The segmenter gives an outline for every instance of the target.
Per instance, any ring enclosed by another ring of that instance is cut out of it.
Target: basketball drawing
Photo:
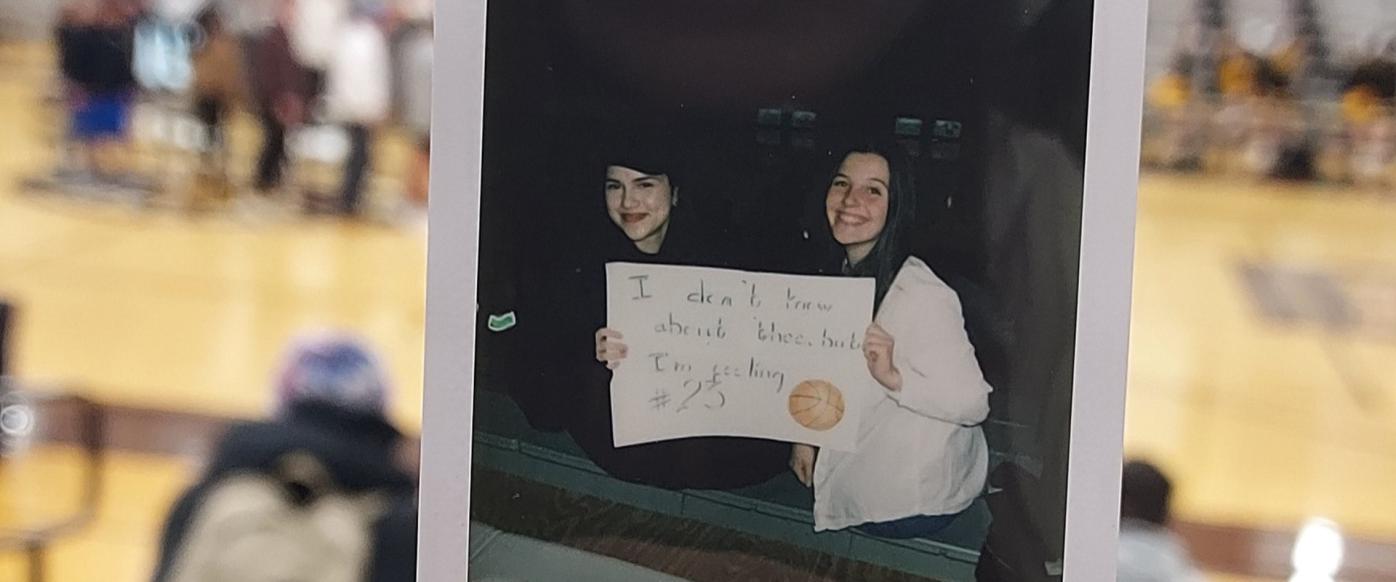
[[[845,405],[843,396],[840,390],[828,381],[820,380],[807,380],[798,384],[791,393],[788,400],[788,409],[792,418],[801,425],[812,430],[821,431],[829,430],[838,424],[843,418]]]

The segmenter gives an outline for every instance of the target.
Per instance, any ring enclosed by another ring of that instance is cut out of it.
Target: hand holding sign
[[[807,487],[811,487],[813,482],[813,474],[817,451],[813,446],[802,444],[793,444],[790,462],[790,467],[800,482]]]
[[[868,370],[876,381],[891,392],[899,392],[902,387],[902,379],[900,371],[893,365],[894,338],[879,325],[873,323],[867,328],[864,344],[864,349]]]
[[[606,365],[608,369],[615,370],[628,353],[628,347],[620,341],[623,337],[620,333],[608,328],[602,328],[596,332],[596,359]]]
[[[704,268],[614,263],[608,265],[608,326],[596,332],[596,358],[613,370],[612,395],[614,445],[619,446],[694,436],[741,436],[807,443],[842,450],[854,449],[860,412],[870,390],[863,341],[872,310],[873,282],[867,279],[793,276]]]

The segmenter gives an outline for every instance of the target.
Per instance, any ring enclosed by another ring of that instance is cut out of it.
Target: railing
[[[83,459],[80,494],[77,508],[72,514],[43,523],[14,527],[9,524],[0,524],[0,551],[23,551],[27,557],[29,582],[43,582],[45,578],[47,548],[53,541],[79,532],[94,520],[103,490],[103,470],[105,454],[105,417],[101,406],[85,398],[54,392],[21,389],[16,380],[0,377],[0,465],[7,464],[27,453],[35,441],[74,441],[81,449]]]

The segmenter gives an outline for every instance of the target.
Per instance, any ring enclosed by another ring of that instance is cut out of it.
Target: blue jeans
[[[868,523],[858,527],[859,531],[873,536],[894,539],[912,539],[929,537],[939,532],[947,527],[954,521],[958,514],[929,516],[925,515],[918,515],[886,522]]]

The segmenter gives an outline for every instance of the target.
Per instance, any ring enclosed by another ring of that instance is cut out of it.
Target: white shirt
[[[378,123],[386,119],[391,107],[391,76],[389,51],[384,34],[371,20],[357,19],[345,25],[328,70],[326,99],[330,118],[342,122],[366,124]]]
[[[917,515],[950,515],[964,510],[983,492],[988,466],[987,445],[980,426],[987,416],[990,387],[985,380],[965,331],[959,298],[921,259],[908,258],[882,302],[874,320],[894,338],[893,362],[903,377],[902,391],[890,392],[870,376],[861,387],[870,405],[861,420],[857,452],[848,453],[825,449],[818,453],[814,474],[816,531],[835,530],[866,523],[890,521]]]
[[[1121,522],[1118,550],[1117,582],[1202,582],[1203,579],[1196,569],[1187,551],[1174,535],[1165,528],[1133,520],[1126,519]]]
[[[289,37],[295,55],[302,65],[311,69],[324,70],[330,66],[348,18],[348,0],[297,0],[294,4],[294,18]]]

